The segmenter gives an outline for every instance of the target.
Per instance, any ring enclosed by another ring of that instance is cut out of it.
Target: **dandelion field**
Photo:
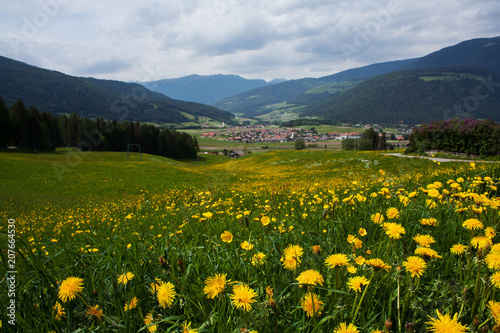
[[[149,155],[127,161],[123,154],[93,152],[70,161],[67,154],[0,154],[0,172],[2,176],[0,237],[3,245],[0,265],[4,284],[8,269],[8,219],[16,220],[15,252],[16,278],[16,327],[9,326],[6,308],[9,300],[5,292],[0,293],[2,329],[7,332],[377,332],[492,332],[500,329],[500,292],[499,191],[500,167],[495,163],[436,163],[367,152],[282,151],[253,154],[233,161],[213,156],[204,161],[186,163]]]

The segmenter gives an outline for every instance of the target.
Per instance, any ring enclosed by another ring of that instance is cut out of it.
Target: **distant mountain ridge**
[[[270,84],[264,80],[256,79],[246,79],[237,75],[227,75],[218,74],[205,76],[197,75],[191,75],[179,78],[167,79],[140,83],[149,89],[166,95],[172,98],[181,100],[201,103],[206,104],[210,104],[218,100],[249,90]]]
[[[189,122],[195,117],[205,117],[219,121],[232,122],[234,115],[211,106],[195,103],[176,100],[159,93],[151,91],[139,84],[117,81],[75,77],[58,72],[35,67],[21,62],[0,56],[0,95],[8,106],[13,104],[17,99],[21,99],[27,107],[35,106],[38,110],[58,114],[75,112],[82,117],[93,118],[100,117],[110,119],[159,123],[176,123]]]

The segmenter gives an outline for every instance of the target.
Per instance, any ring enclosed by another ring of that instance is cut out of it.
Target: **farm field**
[[[500,167],[497,163],[435,162],[426,159],[402,158],[381,153],[310,150],[300,151],[282,150],[252,154],[233,160],[203,154],[198,161],[176,161],[157,156],[132,154],[128,162],[126,153],[71,151],[47,154],[0,153],[0,213],[3,222],[0,226],[2,277],[15,270],[15,326],[18,332],[361,332],[493,332],[500,323],[500,297],[499,192]],[[0,295],[2,330],[10,329],[8,305],[13,298],[3,291]]]

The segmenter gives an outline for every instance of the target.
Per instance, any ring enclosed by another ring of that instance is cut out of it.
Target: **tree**
[[[294,148],[297,150],[302,150],[306,148],[306,146],[304,140],[301,138],[300,138],[296,140],[294,144]]]
[[[6,147],[8,143],[10,136],[11,129],[11,125],[9,117],[9,110],[4,103],[3,99],[0,96],[0,149]]]

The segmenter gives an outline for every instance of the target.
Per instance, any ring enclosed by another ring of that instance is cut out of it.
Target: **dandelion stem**
[[[472,319],[476,315],[477,311],[478,298],[480,290],[481,271],[482,265],[482,261],[479,261],[478,266],[478,271],[475,284],[474,297],[471,314]]]
[[[365,288],[362,295],[355,312],[353,317],[352,322],[354,324],[356,320],[358,313],[362,303],[367,291],[369,284],[370,284],[375,272],[374,269],[372,273],[372,274],[369,280],[369,283],[363,288]]]

